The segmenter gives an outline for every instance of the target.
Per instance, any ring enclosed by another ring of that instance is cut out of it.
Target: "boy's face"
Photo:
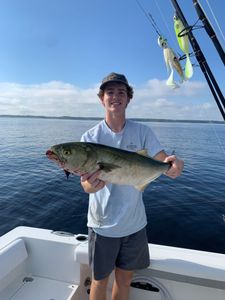
[[[108,112],[115,112],[113,113],[120,112],[124,112],[129,102],[129,99],[127,93],[127,88],[125,84],[121,83],[115,83],[108,83],[105,88],[103,96],[99,97],[102,103]]]

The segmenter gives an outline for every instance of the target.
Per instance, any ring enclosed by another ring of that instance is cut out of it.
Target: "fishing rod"
[[[186,34],[187,34],[195,54],[196,58],[203,73],[205,77],[209,87],[212,93],[217,105],[224,120],[225,120],[225,99],[210,68],[202,51],[197,41],[192,32],[192,28],[188,23],[181,9],[176,0],[171,0],[172,4],[174,7],[178,16],[187,30],[186,29]]]
[[[199,17],[199,18],[202,22],[207,33],[211,39],[224,65],[225,65],[225,54],[223,49],[219,41],[213,28],[205,14],[203,10],[203,9],[198,1],[199,0],[193,0],[193,3]]]

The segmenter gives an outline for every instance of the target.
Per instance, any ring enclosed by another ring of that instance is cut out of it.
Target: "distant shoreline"
[[[25,118],[44,119],[53,119],[72,120],[101,120],[104,118],[102,117],[80,117],[60,116],[43,116],[25,115],[0,115],[0,118]],[[160,119],[140,118],[127,118],[129,119],[141,122],[164,122],[183,123],[210,123],[221,124],[225,124],[225,121],[205,120],[189,120],[169,119]]]

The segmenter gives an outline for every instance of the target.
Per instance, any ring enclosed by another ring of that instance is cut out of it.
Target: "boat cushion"
[[[16,239],[16,240],[12,242],[0,250],[0,271],[1,269],[0,276],[0,280],[6,276],[14,269],[24,261],[25,261],[28,256],[26,248],[23,240],[21,239]]]

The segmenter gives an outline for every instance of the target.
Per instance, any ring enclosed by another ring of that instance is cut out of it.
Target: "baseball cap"
[[[99,90],[103,90],[106,84],[113,82],[115,82],[122,83],[126,85],[129,91],[133,91],[133,89],[129,84],[127,78],[126,79],[125,75],[116,73],[114,72],[111,73],[104,78],[103,79],[101,84],[99,88],[101,89]]]
[[[128,81],[125,75],[112,72],[113,73],[111,73],[105,77],[104,77],[100,86],[101,91],[107,83],[112,82],[119,82],[124,83],[129,89],[130,87]]]

